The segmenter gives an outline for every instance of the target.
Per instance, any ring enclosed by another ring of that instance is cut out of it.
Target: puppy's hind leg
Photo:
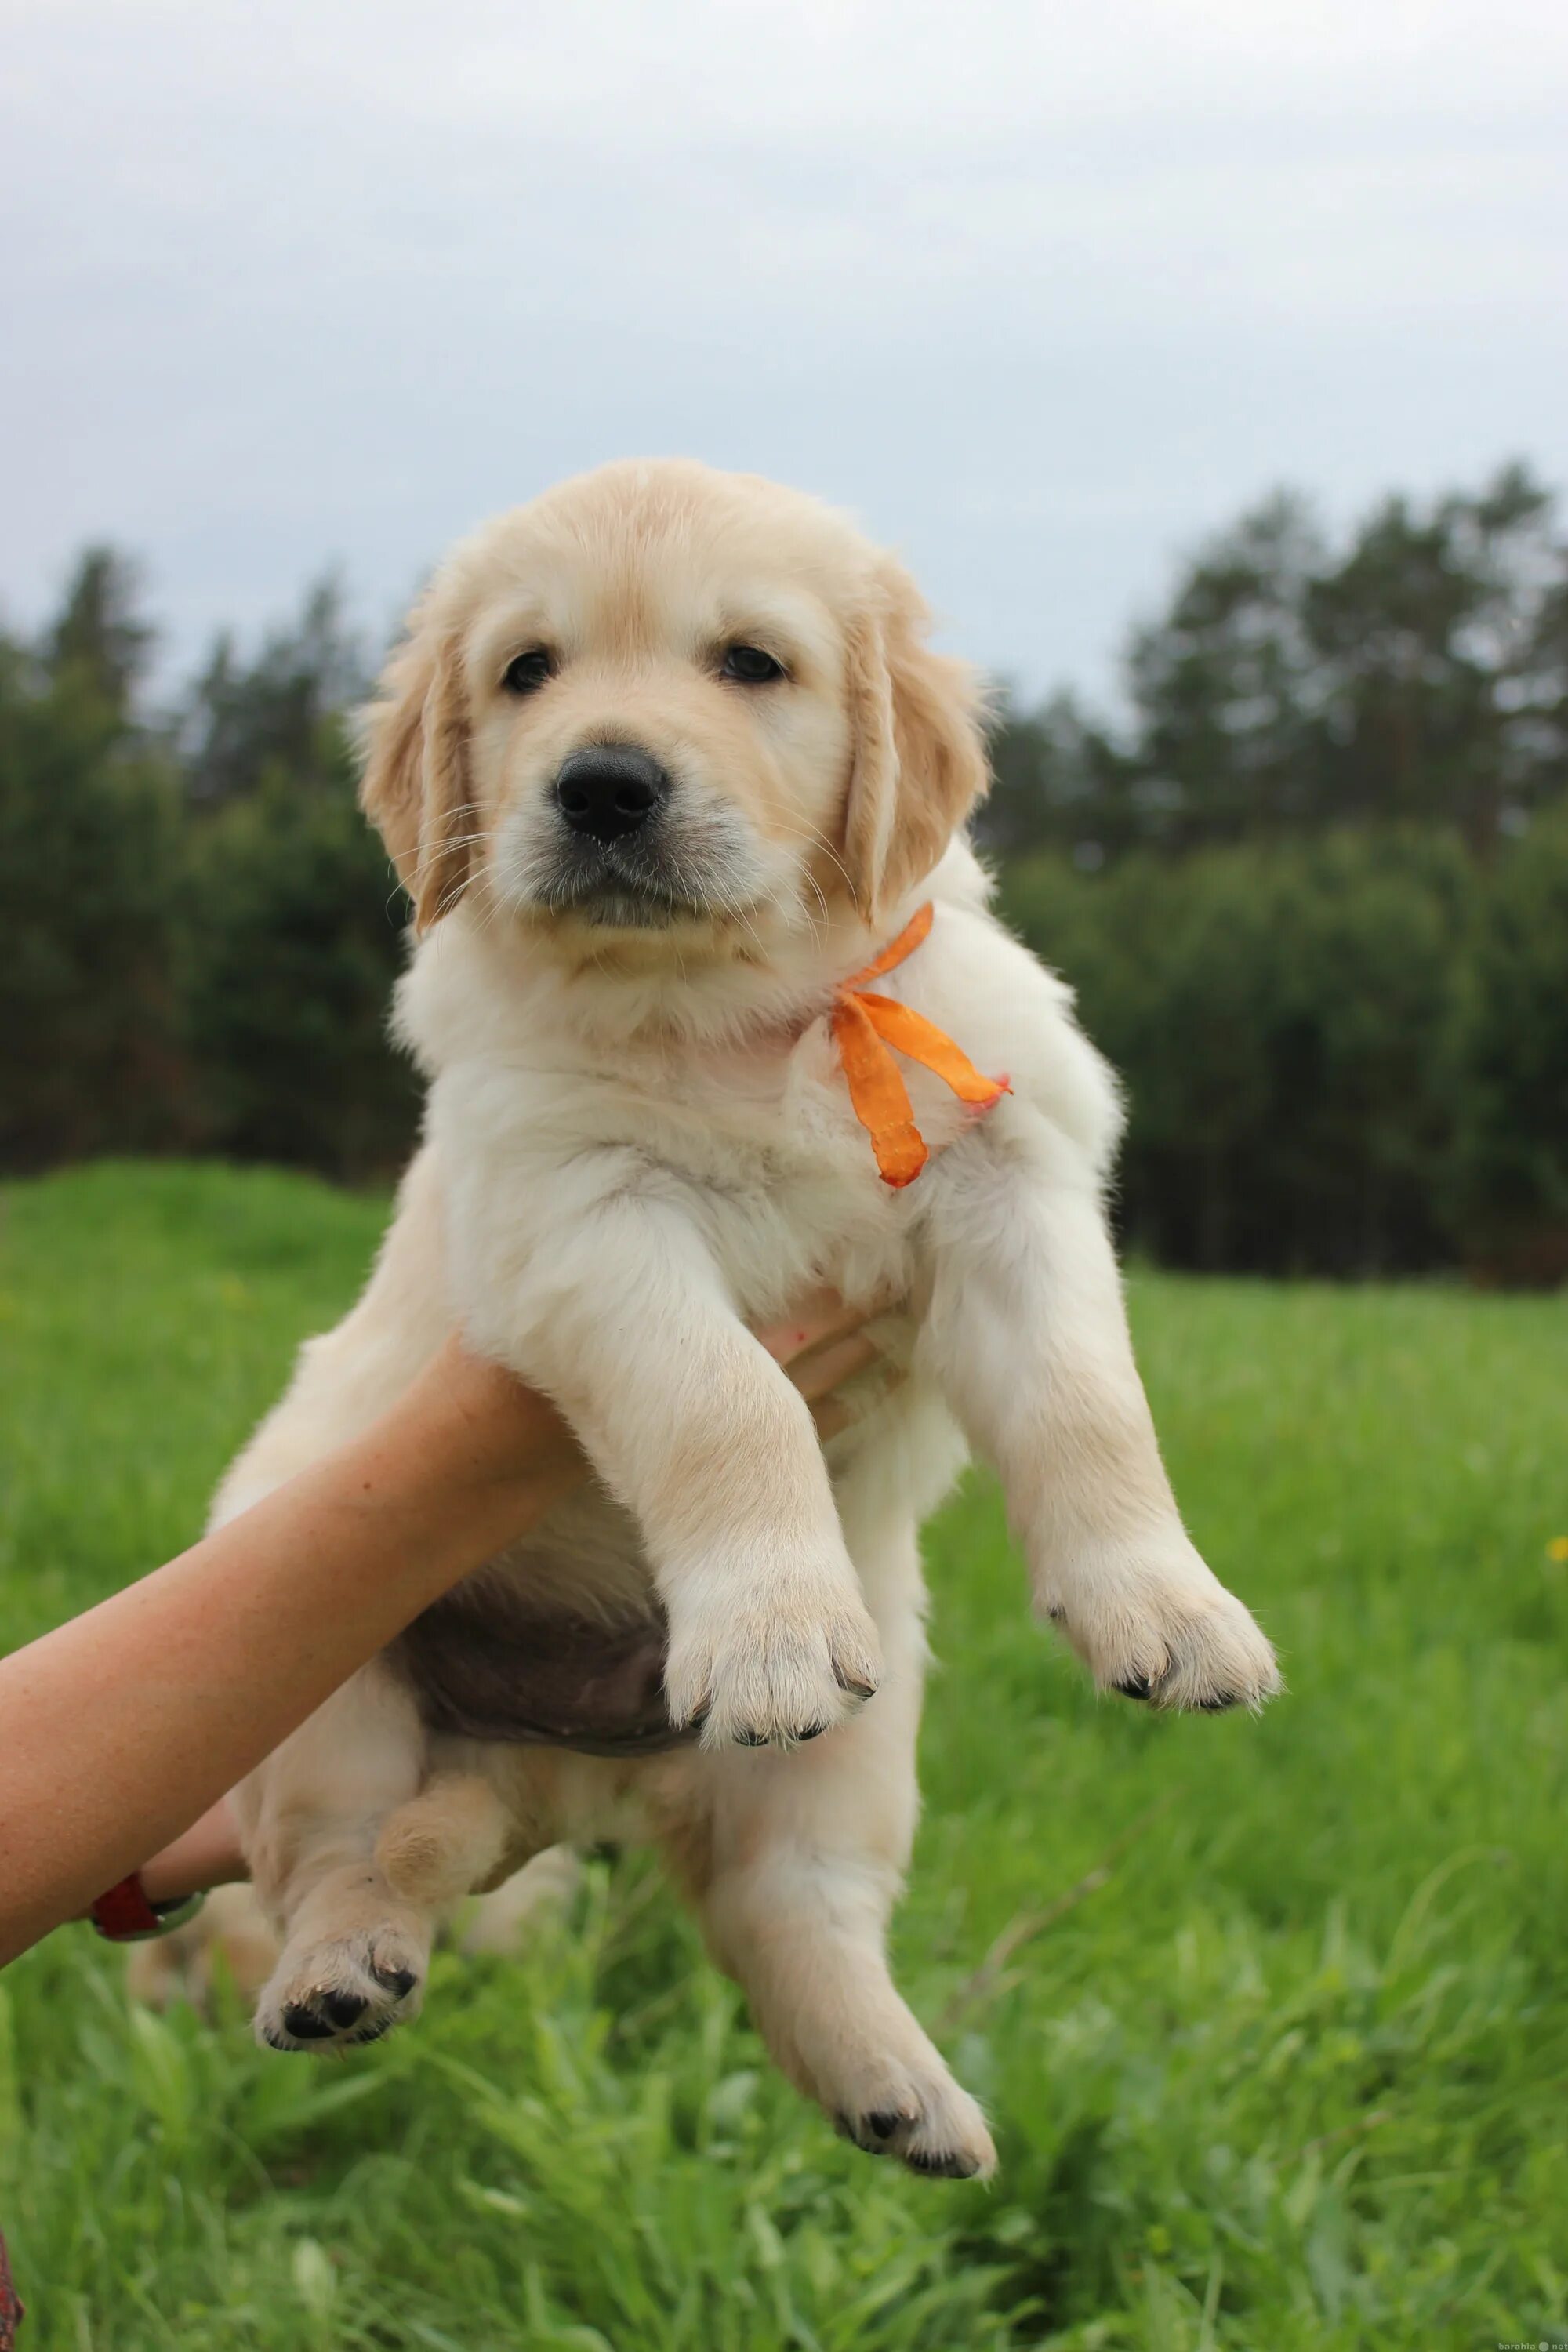
[[[470,1894],[493,1887],[529,1853],[517,1820],[488,1780],[479,1775],[453,1770],[437,1773],[416,1796],[386,1819],[377,1842],[375,1861],[391,1886],[404,1899],[432,1910],[445,1908]]]
[[[673,1865],[694,1903],[714,1957],[747,1992],[754,2021],[783,2072],[868,2155],[893,2154],[914,2172],[952,2178],[985,2177],[994,2168],[995,2152],[978,2104],[959,2085],[895,1988],[885,1954],[886,1927],[907,1858],[915,1819],[914,1741],[919,1711],[921,1638],[917,1617],[897,1633],[882,1627],[887,1673],[880,1690],[854,1722],[792,1752],[763,1751],[714,1762],[710,1839],[684,1840],[676,1827],[667,1840]]]
[[[322,2050],[374,2041],[418,2010],[435,1923],[435,1906],[395,1888],[375,1856],[385,1816],[417,1795],[426,1762],[423,1733],[411,1697],[374,1665],[352,1678],[235,1795],[257,1891],[282,1933],[283,1949],[257,2004],[257,2037],[279,2051]]]

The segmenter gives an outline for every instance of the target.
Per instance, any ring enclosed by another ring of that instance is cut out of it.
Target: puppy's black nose
[[[574,831],[605,843],[641,827],[669,793],[669,778],[650,754],[632,745],[608,744],[584,748],[570,754],[559,769],[555,782],[555,797],[565,821]]]

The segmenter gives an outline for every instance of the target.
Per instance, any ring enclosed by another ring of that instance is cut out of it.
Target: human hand
[[[842,1393],[849,1383],[879,1363],[880,1351],[867,1328],[874,1317],[847,1307],[838,1293],[825,1286],[796,1301],[792,1312],[776,1323],[756,1328],[753,1335],[780,1365],[810,1405],[821,1437],[831,1438],[858,1417]],[[895,1385],[901,1375],[894,1371],[886,1378],[884,1391]]]
[[[247,1877],[248,1873],[230,1801],[226,1796],[212,1807],[189,1829],[144,1865],[140,1875],[150,1901],[164,1905],[197,1891]]]

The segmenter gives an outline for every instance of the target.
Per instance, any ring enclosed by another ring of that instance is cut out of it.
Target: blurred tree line
[[[0,638],[0,925],[10,951],[0,962],[0,1168],[24,1171],[107,1150],[193,1150],[297,1164],[351,1180],[395,1166],[415,1131],[416,1087],[384,1036],[388,993],[398,969],[404,909],[383,850],[359,816],[344,712],[364,689],[367,676],[331,583],[312,591],[297,623],[272,635],[248,661],[223,636],[174,713],[152,722],[139,715],[138,691],[153,646],[131,565],[106,549],[81,557],[58,618],[35,645]]]
[[[1078,989],[1087,1027],[1125,1075],[1132,1113],[1119,1205],[1131,1244],[1180,1266],[1351,1275],[1461,1265],[1488,1278],[1543,1282],[1568,1276],[1568,551],[1551,495],[1518,465],[1471,494],[1387,500],[1336,544],[1298,498],[1275,496],[1198,552],[1126,651],[1122,715],[1110,719],[1065,693],[995,721],[995,788],[980,824],[1009,919]],[[383,1034],[405,912],[381,848],[356,814],[344,714],[367,676],[331,583],[248,656],[224,636],[171,715],[143,709],[152,639],[130,565],[102,548],[83,555],[58,617],[35,643],[0,637],[0,1167],[25,1171],[97,1150],[199,1150],[293,1162],[352,1180],[394,1167],[413,1135],[416,1095]]]
[[[1549,1281],[1568,1277],[1568,551],[1551,494],[1516,464],[1472,495],[1386,499],[1336,547],[1299,498],[1275,496],[1197,552],[1159,617],[1132,633],[1124,665],[1126,721],[1114,727],[1060,694],[1037,711],[1004,713],[982,833],[1002,863],[1004,907],[1017,929],[1076,985],[1086,1026],[1128,1078],[1131,1117],[1120,1206],[1128,1236],[1162,1261],[1193,1267],[1340,1274],[1415,1271],[1456,1260],[1493,1279]]]

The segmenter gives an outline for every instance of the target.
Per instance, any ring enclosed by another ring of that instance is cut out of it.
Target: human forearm
[[[447,1352],[395,1411],[357,1442],[290,1483],[163,1569],[0,1664],[0,1963],[186,1828],[427,1603],[552,1506],[581,1472],[554,1413],[493,1369]]]

